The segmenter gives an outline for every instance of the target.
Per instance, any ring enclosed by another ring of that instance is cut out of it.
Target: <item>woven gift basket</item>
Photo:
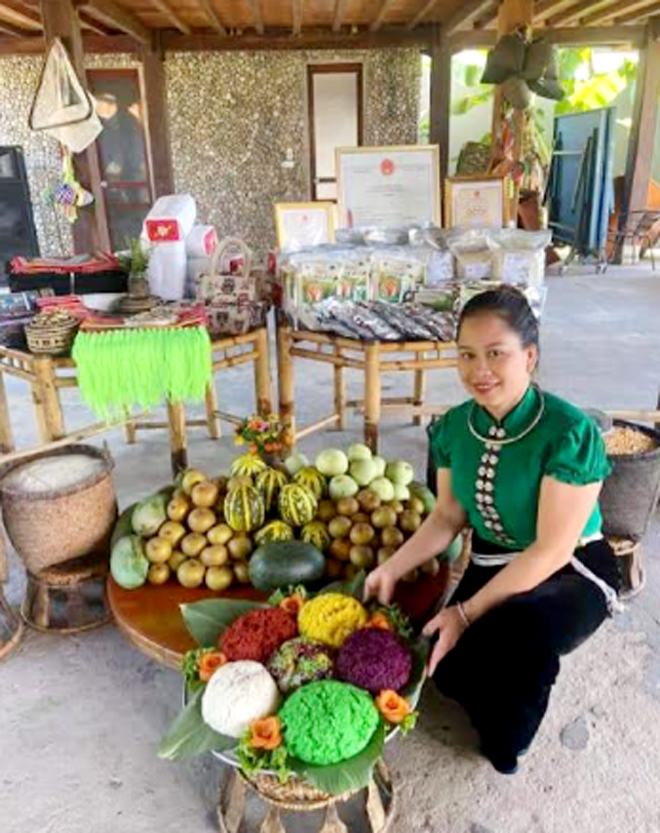
[[[30,323],[25,326],[25,333],[28,346],[31,353],[37,354],[64,355],[69,353],[80,323],[79,319],[71,319],[48,325]]]

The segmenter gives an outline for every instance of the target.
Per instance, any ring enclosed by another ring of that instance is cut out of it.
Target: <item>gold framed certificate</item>
[[[507,225],[509,218],[509,202],[506,191],[506,177],[480,174],[471,176],[448,177],[445,181],[445,222],[447,228],[464,227],[490,227],[501,228]]]
[[[315,202],[276,202],[274,208],[277,242],[278,248],[285,251],[293,251],[333,242],[335,238],[336,216],[336,207],[334,203],[329,201],[319,201]]]
[[[339,228],[398,228],[416,225],[441,225],[441,207],[439,169],[439,147],[435,145],[337,148],[335,152],[339,223]]]

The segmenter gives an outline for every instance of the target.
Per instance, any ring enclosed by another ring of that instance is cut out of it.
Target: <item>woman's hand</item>
[[[394,572],[389,563],[386,562],[370,573],[368,575],[365,582],[364,593],[364,602],[368,601],[371,597],[376,597],[381,604],[387,605],[391,602],[398,577]]]
[[[451,606],[444,609],[427,623],[423,629],[423,635],[430,636],[437,632],[439,636],[431,654],[427,666],[427,673],[430,677],[435,671],[438,664],[455,646],[466,629],[466,626],[456,606]]]

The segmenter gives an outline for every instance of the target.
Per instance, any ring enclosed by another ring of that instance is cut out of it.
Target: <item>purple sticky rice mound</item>
[[[364,628],[355,632],[346,639],[339,651],[336,662],[335,671],[337,678],[376,694],[385,689],[392,689],[398,691],[408,683],[412,668],[411,654],[398,637],[392,632],[375,628]]]

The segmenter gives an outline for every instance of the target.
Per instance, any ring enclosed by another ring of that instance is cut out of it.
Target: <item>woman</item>
[[[430,455],[437,472],[437,506],[419,530],[394,556],[368,576],[365,594],[388,603],[399,578],[445,549],[466,524],[473,528],[472,559],[449,605],[426,624],[424,634],[438,636],[427,666],[440,691],[462,704],[480,735],[482,751],[500,773],[513,773],[540,726],[558,670],[560,656],[574,649],[600,626],[615,605],[619,582],[615,556],[602,535],[598,496],[609,467],[602,439],[593,420],[573,406],[531,384],[539,356],[538,324],[523,294],[509,288],[481,293],[464,306],[458,325],[458,364],[461,381],[472,398],[447,413],[430,431]]]

